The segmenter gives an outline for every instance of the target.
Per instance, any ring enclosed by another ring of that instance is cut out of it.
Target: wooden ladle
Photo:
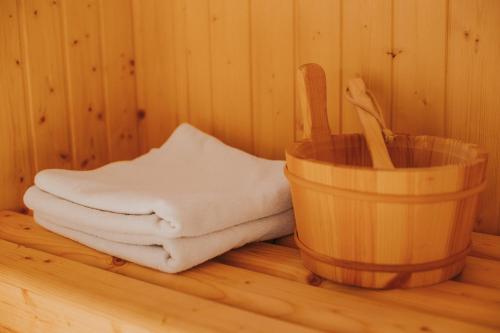
[[[299,67],[297,73],[299,102],[300,101],[304,126],[304,136],[311,139],[315,158],[324,161],[333,161],[334,148],[328,121],[327,111],[326,78],[325,72],[319,64],[309,63],[311,64],[305,64]]]
[[[388,129],[386,129],[384,120],[379,108],[374,99],[367,91],[364,81],[359,78],[349,80],[346,92],[347,98],[355,107],[363,128],[364,135],[371,155],[374,168],[387,169],[393,169],[395,168],[390,157],[384,138],[384,132],[388,132]]]

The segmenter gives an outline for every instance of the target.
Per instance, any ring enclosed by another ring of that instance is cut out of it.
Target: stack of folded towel
[[[45,170],[37,174],[34,186],[27,191],[24,198],[26,205],[34,211],[35,221],[47,229],[106,253],[166,272],[178,272],[192,267],[229,250],[251,242],[276,238],[292,233],[294,224],[288,183],[283,175],[284,162],[261,159],[230,147],[189,125],[181,124],[163,146],[131,161],[115,162],[91,171]]]

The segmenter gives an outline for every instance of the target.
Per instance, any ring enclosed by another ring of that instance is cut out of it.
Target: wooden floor
[[[0,212],[0,332],[127,332],[168,331],[228,331],[299,332],[306,331],[367,332],[500,332],[500,236],[474,234],[472,255],[468,257],[465,272],[455,280],[429,287],[407,290],[373,291],[339,285],[322,279],[310,273],[302,266],[298,252],[289,237],[272,243],[258,243],[243,247],[181,274],[166,274],[121,260],[98,252],[45,230],[35,224],[31,217],[11,212]]]

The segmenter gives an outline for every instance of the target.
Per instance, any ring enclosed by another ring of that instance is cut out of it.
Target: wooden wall
[[[500,84],[500,1],[494,0],[84,0],[1,0],[0,8],[0,208],[21,208],[21,197],[36,171],[51,167],[89,169],[114,160],[132,158],[163,142],[179,122],[187,121],[235,146],[264,157],[282,158],[284,146],[303,134],[295,92],[295,67],[306,62],[318,62],[325,68],[328,76],[328,104],[331,127],[336,133],[360,131],[357,118],[342,94],[348,78],[362,75],[378,98],[393,129],[397,131],[457,137],[484,145],[490,151],[489,184],[477,229],[485,232],[500,233]]]

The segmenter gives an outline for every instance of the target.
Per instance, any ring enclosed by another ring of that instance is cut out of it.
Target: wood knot
[[[59,153],[59,157],[63,160],[67,160],[69,156],[67,153]]]
[[[84,159],[81,163],[82,164],[80,164],[82,168],[84,168],[88,165],[89,161],[88,159]]]
[[[137,111],[137,115],[138,119],[142,120],[143,119],[146,117],[146,112],[143,110],[141,109]]]
[[[129,62],[130,66],[135,66],[135,60],[134,59],[130,59]]]
[[[306,279],[308,284],[315,286],[320,286],[323,280],[322,278],[313,273],[310,273],[307,277]]]
[[[53,261],[50,259],[46,259],[42,261],[45,263],[50,263]]]
[[[128,262],[120,258],[116,257],[112,257],[112,264],[115,266],[122,266],[126,264]]]

